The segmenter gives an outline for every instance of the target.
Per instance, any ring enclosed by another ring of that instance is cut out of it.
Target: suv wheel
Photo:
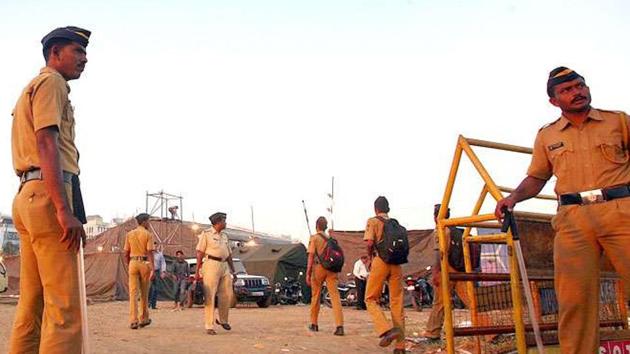
[[[257,303],[258,307],[262,308],[266,308],[270,306],[271,304],[272,297],[271,296],[267,296],[258,300]]]

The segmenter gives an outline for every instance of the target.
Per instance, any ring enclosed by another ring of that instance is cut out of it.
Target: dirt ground
[[[88,306],[89,316],[90,344],[93,353],[308,353],[392,353],[393,345],[387,350],[380,348],[367,312],[344,307],[344,315],[346,336],[342,337],[333,336],[334,326],[331,309],[322,306],[318,334],[307,331],[308,317],[308,306],[272,306],[266,309],[254,307],[239,307],[230,311],[230,323],[233,330],[229,332],[217,328],[218,336],[210,336],[206,334],[203,326],[203,308],[197,307],[179,312],[171,312],[171,302],[159,302],[157,310],[151,311],[152,325],[135,331],[128,328],[127,318],[128,302],[108,302]],[[0,352],[6,354],[10,332],[15,311],[15,305],[0,304]],[[407,335],[412,337],[421,333],[429,314],[430,308],[418,313],[410,309],[406,311],[407,323]],[[439,350],[439,346],[413,345],[408,341],[408,348],[411,353],[431,353]]]

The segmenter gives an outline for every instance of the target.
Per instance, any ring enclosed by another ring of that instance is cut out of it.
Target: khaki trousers
[[[562,353],[597,353],[599,346],[599,305],[600,283],[600,260],[602,251],[606,253],[625,284],[630,284],[630,198],[623,198],[597,204],[587,205],[572,205],[562,206],[552,221],[552,225],[556,233],[554,244],[555,287],[559,306],[559,330],[558,334]]]
[[[379,336],[383,334],[394,327],[400,328],[404,335],[405,330],[404,325],[403,298],[402,275],[401,266],[388,264],[383,261],[380,257],[373,257],[370,274],[367,281],[366,297],[365,300],[368,312],[372,318],[376,332]],[[379,301],[385,281],[388,281],[390,300],[390,308],[393,327],[389,322],[379,305]],[[396,348],[404,348],[404,338],[397,341]]]
[[[75,251],[68,250],[59,242],[63,232],[56,218],[56,211],[42,180],[36,180],[25,183],[13,201],[13,219],[20,238],[20,297],[17,306],[14,325],[9,346],[9,354],[29,353],[64,354],[81,352],[81,323],[77,255]],[[67,195],[71,200],[71,186],[66,184]]]
[[[310,307],[311,324],[318,324],[318,317],[320,309],[321,291],[323,284],[325,281],[331,298],[332,307],[336,326],[343,326],[343,316],[340,295],[337,287],[338,283],[337,273],[326,270],[321,264],[315,264],[311,280],[312,291],[312,295]]]
[[[130,304],[129,323],[133,323],[138,322],[138,297],[140,301],[140,321],[143,322],[149,319],[149,309],[148,305],[149,287],[151,271],[148,262],[144,261],[134,260],[132,259],[129,264],[129,300]]]
[[[440,338],[444,320],[444,305],[441,287],[435,287],[433,292],[434,296],[434,300],[432,308],[426,327],[427,334],[434,338]],[[449,284],[450,285],[449,294],[454,289],[467,308],[470,308],[470,301],[466,289],[466,283],[464,282],[451,281]],[[451,268],[449,271],[453,271]]]
[[[215,320],[215,295],[218,299],[219,315],[219,322],[224,323],[228,323],[229,309],[234,295],[233,290],[233,281],[226,262],[221,262],[209,259],[205,259],[202,267],[205,299],[205,329],[213,329]]]
[[[427,322],[425,334],[433,338],[440,338],[444,321],[444,305],[441,288],[439,287],[435,287],[433,292],[434,296],[434,300],[431,313]],[[471,301],[468,295],[466,287],[466,282],[458,281],[449,282],[450,287],[449,294],[454,289],[457,294],[467,308],[471,309]],[[489,326],[491,321],[488,315],[478,311],[476,326]],[[486,336],[485,340],[490,340],[495,336]],[[449,267],[449,272],[455,272],[455,269]]]

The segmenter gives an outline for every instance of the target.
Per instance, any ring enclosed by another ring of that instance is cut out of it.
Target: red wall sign
[[[602,341],[600,345],[599,354],[630,354],[630,341],[626,340],[622,341]]]

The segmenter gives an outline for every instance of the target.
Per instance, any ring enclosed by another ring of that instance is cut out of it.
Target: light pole
[[[333,175],[332,180],[331,192],[327,194],[327,195],[330,200],[330,207],[326,209],[328,210],[330,216],[329,216],[331,223],[331,230],[334,230],[334,203],[334,177]]]

